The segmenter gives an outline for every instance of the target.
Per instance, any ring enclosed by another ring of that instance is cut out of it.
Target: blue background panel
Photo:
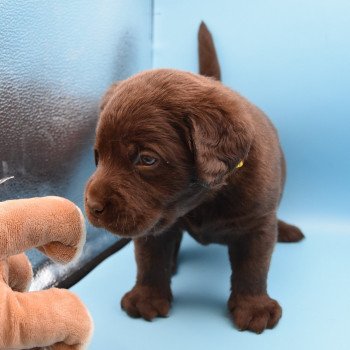
[[[350,23],[349,19],[350,3],[345,0],[287,0],[283,1],[269,0],[265,1],[223,0],[214,1],[188,0],[169,1],[156,0],[154,12],[154,44],[153,67],[171,67],[197,72],[197,32],[200,21],[205,21],[213,35],[222,69],[223,82],[246,97],[265,111],[277,127],[287,159],[288,173],[287,185],[281,211],[284,217],[302,222],[305,228],[322,228],[330,225],[348,232],[350,207],[349,195],[350,163],[350,98]]]

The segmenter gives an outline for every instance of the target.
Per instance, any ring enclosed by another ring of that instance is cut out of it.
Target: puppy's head
[[[86,212],[93,225],[103,227],[112,232],[125,237],[136,237],[148,234],[157,234],[173,224],[176,220],[198,205],[209,192],[217,190],[223,186],[237,164],[246,157],[251,143],[251,137],[247,123],[229,115],[241,112],[230,99],[231,92],[219,83],[212,80],[189,73],[171,70],[154,70],[144,72],[111,87],[103,99],[96,135],[95,152],[96,170],[87,183],[85,197]]]

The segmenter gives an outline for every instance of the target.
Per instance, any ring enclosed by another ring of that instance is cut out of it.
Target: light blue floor
[[[349,257],[350,235],[327,232],[307,232],[307,239],[299,244],[278,244],[274,254],[269,277],[269,287],[270,295],[278,300],[283,308],[283,316],[277,328],[266,331],[260,335],[239,331],[234,328],[226,313],[226,302],[229,292],[229,283],[230,269],[225,247],[214,245],[206,247],[200,246],[187,235],[181,250],[179,271],[173,280],[174,303],[169,318],[156,320],[152,322],[129,318],[120,308],[119,303],[124,293],[132,287],[135,277],[135,266],[133,254],[133,248],[131,244],[104,262],[72,289],[79,295],[89,308],[95,321],[95,333],[89,350],[114,349],[128,350],[145,349],[159,350],[196,349],[310,349],[350,349],[349,317],[350,305],[350,261]]]

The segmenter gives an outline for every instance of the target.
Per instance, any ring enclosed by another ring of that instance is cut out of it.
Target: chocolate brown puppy
[[[276,130],[263,112],[244,98],[219,82],[220,70],[211,36],[203,23],[199,32],[200,72],[208,77],[171,69],[158,69],[143,72],[110,87],[103,100],[96,134],[95,153],[97,169],[88,182],[86,188],[86,211],[91,222],[121,236],[133,238],[137,265],[137,278],[135,287],[122,298],[122,308],[130,315],[148,320],[168,314],[172,299],[171,276],[174,271],[183,231],[187,231],[201,244],[217,243],[227,245],[232,268],[231,291],[228,302],[229,311],[237,327],[259,333],[276,325],[281,315],[281,306],[267,295],[267,277],[272,251],[277,240],[291,242],[301,240],[304,236],[299,229],[277,219],[276,212],[282,194],[285,178],[285,163]]]

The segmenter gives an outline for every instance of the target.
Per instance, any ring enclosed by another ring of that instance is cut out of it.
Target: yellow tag
[[[235,168],[237,169],[242,167],[244,163],[242,159],[236,166]]]

